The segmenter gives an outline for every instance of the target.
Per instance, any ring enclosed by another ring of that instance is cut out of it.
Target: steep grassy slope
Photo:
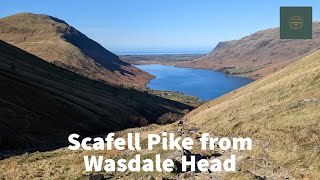
[[[0,40],[0,132],[0,148],[16,148],[27,147],[35,145],[50,145],[66,142],[69,134],[73,132],[77,132],[83,134],[98,134],[135,126],[145,125],[150,122],[156,122],[157,118],[163,114],[169,112],[181,114],[182,110],[192,108],[186,105],[134,90],[118,88],[96,81],[90,80],[81,76],[53,65],[39,58],[21,50]]]
[[[237,40],[221,42],[206,56],[187,62],[178,63],[179,66],[182,66],[198,68],[224,69],[227,74],[249,76],[256,79],[260,78],[295,61],[320,48],[320,23],[318,22],[313,24],[313,39],[309,40],[288,40],[280,39],[279,28],[270,29],[259,31],[250,35]]]
[[[116,136],[124,136],[129,132],[140,132],[144,139],[148,133],[174,132],[183,136],[193,137],[195,142],[201,133],[209,132],[212,137],[251,137],[254,143],[252,151],[233,152],[238,154],[238,173],[207,173],[189,174],[188,176],[197,179],[287,179],[318,179],[320,166],[320,88],[320,50],[269,76],[259,80],[203,105],[185,116],[184,125],[179,127],[177,123],[164,126],[149,126],[140,129],[136,128],[118,132]],[[84,172],[83,155],[102,155],[116,159],[121,158],[130,159],[135,152],[121,151],[93,151],[89,152],[81,150],[76,153],[64,148],[50,152],[36,153],[14,157],[0,161],[0,168],[6,168],[6,172],[0,172],[4,177],[11,178],[15,177],[24,178],[54,178],[58,179],[87,178]],[[161,153],[161,157],[172,158],[182,152],[163,151],[160,147],[152,151],[141,151],[142,157],[154,158],[156,153]],[[146,173],[117,173],[112,175],[99,171],[107,177],[111,177],[123,179],[134,178],[146,178]],[[166,177],[179,179],[188,175],[181,174],[153,172],[149,175],[160,177]],[[219,158],[224,159],[230,155],[230,151],[218,151],[222,154]],[[207,155],[212,152],[202,152],[197,147],[192,152]],[[192,129],[199,129],[196,133]],[[142,140],[144,146],[146,141]]]
[[[49,62],[52,62],[60,66],[77,73],[93,79],[108,82],[114,84],[119,84],[127,86],[134,86],[142,88],[152,77],[151,75],[132,66],[122,61],[115,55],[104,48],[99,44],[86,36],[60,19],[45,15],[25,13],[14,15],[0,19],[0,39],[16,46]]]
[[[319,172],[320,166],[320,92],[320,50],[308,56],[270,76],[255,82],[249,85],[210,102],[189,113],[186,117],[190,125],[201,127],[201,132],[210,132],[216,135],[233,137],[235,136],[250,137],[254,139],[255,143],[253,150],[241,164],[244,171],[247,170],[257,175],[264,176],[268,178],[281,179],[288,177],[316,179],[320,176]]]

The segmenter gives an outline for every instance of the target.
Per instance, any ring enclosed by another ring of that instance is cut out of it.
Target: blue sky
[[[313,21],[320,21],[320,0],[300,0],[235,0],[229,1],[223,0],[219,1],[213,0],[109,0],[54,0],[50,1],[38,0],[0,0],[0,17],[6,16],[22,12],[28,12],[46,14],[60,18],[76,28],[108,49],[114,52],[207,52],[213,49],[218,42],[227,40],[238,39],[259,30],[276,27],[279,26],[279,6],[313,6]]]

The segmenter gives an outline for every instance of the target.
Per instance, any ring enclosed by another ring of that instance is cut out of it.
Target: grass
[[[248,154],[254,161],[243,162],[244,169],[249,170],[255,174],[265,176],[269,178],[273,177],[282,178],[289,177],[298,179],[302,177],[306,178],[315,179],[320,176],[319,172],[316,169],[320,168],[318,149],[320,137],[320,110],[320,106],[319,102],[309,102],[304,100],[312,98],[320,99],[320,82],[318,77],[320,72],[320,51],[310,55],[272,75],[255,82],[208,103],[189,113],[186,117],[190,122],[202,127],[201,131],[210,132],[224,136],[248,136],[255,140],[255,150]],[[259,159],[263,159],[265,163],[259,162]],[[277,172],[267,174],[273,170]]]
[[[184,94],[179,92],[166,91],[154,90],[149,89],[148,92],[151,94],[165,98],[171,100],[186,104],[191,105],[189,106],[197,107],[205,103],[207,101],[202,100],[197,97],[189,95]]]
[[[251,73],[258,70],[262,68],[262,67],[259,66],[255,67],[251,67],[247,66],[249,67],[240,67],[224,68],[223,70],[226,75],[239,76],[245,77],[249,77],[250,73]]]

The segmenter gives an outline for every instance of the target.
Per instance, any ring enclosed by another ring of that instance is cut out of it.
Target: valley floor
[[[204,54],[155,54],[153,55],[121,55],[119,56],[121,60],[134,65],[154,64],[170,65],[174,65],[180,62],[188,62],[193,60],[204,56]]]

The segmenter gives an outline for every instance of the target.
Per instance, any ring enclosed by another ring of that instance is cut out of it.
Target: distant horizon
[[[65,1],[61,0],[49,1],[38,1],[32,0],[28,1],[0,1],[0,17],[4,17],[19,13],[28,12],[38,14],[46,14],[63,20],[103,46],[112,52],[125,53],[129,52],[140,53],[167,52],[171,53],[192,52],[210,52],[218,42],[240,39],[257,31],[272,28],[279,27],[279,12],[281,6],[313,6],[313,22],[320,21],[320,1],[304,0],[297,0],[293,1],[287,0],[280,1],[276,0],[264,1],[257,1],[253,0],[243,1],[237,1],[233,0],[225,1],[217,1],[205,0],[200,2],[196,2],[191,0],[177,0],[175,1],[167,0],[151,2],[147,0],[135,1],[126,0],[112,1],[108,1],[98,0],[93,2],[85,1]],[[60,9],[62,3],[64,8]],[[75,2],[77,5],[75,9]]]
[[[202,54],[204,55],[209,53],[211,51],[165,51],[161,52],[163,51],[159,51],[153,52],[155,51],[143,52],[144,51],[138,52],[129,51],[127,52],[111,52],[117,55],[181,55],[179,54],[184,55],[189,54],[194,55],[198,55],[196,54],[202,55]]]

